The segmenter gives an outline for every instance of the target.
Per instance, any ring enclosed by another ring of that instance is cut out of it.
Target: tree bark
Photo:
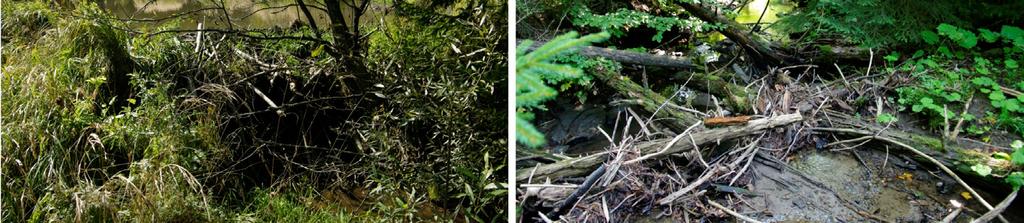
[[[315,18],[314,18],[306,5],[303,0],[296,0],[296,1],[304,15],[307,19],[310,25],[310,26],[317,35],[319,39],[320,33],[320,31],[316,23]]]
[[[622,63],[664,67],[682,69],[695,69],[698,67],[694,66],[688,57],[677,57],[658,55],[628,51],[589,46],[585,46],[577,48],[577,53],[580,55],[594,57],[601,57]],[[529,48],[531,52],[546,43],[546,41],[535,41]],[[517,40],[517,43],[521,44],[523,40]]]
[[[734,42],[741,45],[756,62],[762,63],[773,66],[782,64],[785,60],[785,56],[770,48],[768,43],[757,37],[745,34],[743,26],[734,21],[730,20],[700,6],[690,3],[679,3],[690,14],[708,23],[721,24],[726,26],[718,31]]]
[[[325,3],[327,8],[328,16],[331,22],[331,29],[333,36],[334,48],[338,50],[344,50],[351,53],[352,46],[352,38],[341,7],[340,0],[326,0]]]
[[[673,108],[674,107],[663,106],[664,103],[671,103],[663,96],[649,89],[643,87],[624,76],[618,74],[601,68],[591,69],[591,74],[601,80],[609,86],[630,98],[639,100],[641,107],[645,110],[652,113],[656,113],[657,117],[668,119],[663,122],[676,131],[683,131],[687,126],[700,120],[693,114]]]

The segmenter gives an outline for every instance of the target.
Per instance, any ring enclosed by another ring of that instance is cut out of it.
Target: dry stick
[[[761,132],[761,131],[789,124],[803,120],[803,116],[798,113],[795,113],[749,121],[746,125],[738,126],[731,126],[704,130],[690,134],[698,145],[708,143],[732,139]],[[555,178],[571,176],[579,176],[588,173],[608,159],[606,152],[600,153],[577,158],[572,158],[559,161],[554,163],[538,165],[533,173],[528,169],[517,170],[516,175],[516,181],[524,181],[533,176],[544,178]],[[635,146],[643,153],[654,153],[660,149],[670,139],[657,139],[639,143]],[[669,154],[689,151],[694,148],[689,144],[678,144],[653,158],[662,157]]]
[[[694,128],[702,124],[701,120],[692,125],[683,132],[675,137],[668,143],[663,147],[663,149],[655,153],[648,154],[632,160],[627,161],[622,164],[631,164],[662,155],[677,143],[681,139],[685,136],[689,135],[690,131]]]
[[[967,190],[984,206],[989,210],[995,209],[971,187],[954,172],[941,163],[941,162],[911,146],[890,138],[882,136],[871,136],[872,139],[876,139],[884,141],[903,147],[935,164],[938,167],[953,178]],[[861,134],[865,134],[853,129],[831,128],[814,128],[811,130],[815,130]],[[999,218],[1004,222],[1008,222],[1005,218],[1000,215]]]
[[[960,116],[961,117],[960,119],[957,123],[952,132],[947,138],[952,139],[956,139],[963,123],[964,119],[964,115],[968,113],[970,107],[973,100],[974,95],[972,94],[968,101],[965,103],[964,108]]]
[[[712,167],[702,176],[682,189],[672,193],[657,201],[661,205],[666,205],[671,203],[702,184],[719,173],[720,172],[725,170],[725,167],[720,166],[716,164],[716,165]]]
[[[576,204],[584,194],[592,188],[592,187],[601,176],[604,175],[606,169],[604,165],[601,165],[587,177],[583,184],[582,184],[558,207],[548,214],[550,218],[558,219],[562,215],[568,212],[568,210],[575,206]]]
[[[955,200],[950,200],[955,209],[955,210],[948,215],[944,218],[942,219],[941,223],[950,223],[963,211],[963,207],[960,203]]]
[[[735,217],[745,221],[747,222],[756,223],[761,223],[761,222],[749,217],[743,215],[737,212],[725,207],[724,206],[713,201],[709,199],[708,202],[711,205]]]
[[[993,209],[971,222],[972,223],[988,222],[997,216],[1002,212],[1010,205],[1017,195],[1020,190],[1015,190],[1010,194],[1001,202]]]

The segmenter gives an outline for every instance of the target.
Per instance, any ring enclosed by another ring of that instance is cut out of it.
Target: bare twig
[[[934,164],[957,181],[961,185],[983,205],[989,210],[995,209],[969,185],[964,181],[954,172],[939,161],[909,145],[888,137],[875,135],[877,136],[871,136],[872,139],[880,140],[903,147],[919,156],[926,159]],[[832,128],[813,128],[813,130],[861,134],[865,133],[852,129]],[[1000,217],[1002,221],[1007,222],[1002,216]]]
[[[977,223],[988,222],[997,216],[1002,212],[1010,205],[1017,195],[1020,190],[1015,190],[1010,194],[1001,202],[993,209],[983,215],[975,220],[971,221],[971,223]]]
[[[754,223],[759,223],[761,222],[751,218],[743,215],[735,211],[725,207],[724,206],[713,201],[709,199],[708,202],[711,205],[737,218],[747,222]]]

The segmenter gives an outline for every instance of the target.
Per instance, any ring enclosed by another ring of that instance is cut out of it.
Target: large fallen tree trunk
[[[781,65],[785,60],[786,56],[771,48],[767,42],[753,35],[744,34],[744,27],[732,20],[728,19],[702,7],[691,3],[680,3],[680,6],[692,15],[706,22],[714,24],[723,24],[724,28],[717,30],[722,34],[734,42],[741,45],[756,62],[767,62],[767,65]]]
[[[682,69],[696,69],[697,67],[693,65],[689,58],[672,56],[658,55],[622,50],[611,49],[591,46],[584,46],[577,49],[576,53],[580,55],[591,57],[602,57],[614,61],[630,64],[653,66]],[[546,43],[545,41],[536,41],[529,47],[529,51],[535,50]],[[518,40],[516,44],[521,44],[522,40]]]
[[[758,133],[764,130],[794,123],[802,120],[804,118],[798,113],[749,121],[744,125],[732,126],[695,131],[691,133],[693,143],[678,143],[666,148],[662,148],[672,140],[668,138],[646,141],[635,146],[644,154],[654,154],[648,158],[655,159],[669,155],[688,151],[693,149],[694,144],[699,145],[727,140]],[[546,178],[551,179],[580,176],[590,173],[609,158],[607,153],[602,153],[576,158],[568,159],[549,164],[544,164],[533,167],[520,168],[516,174],[516,180],[522,182],[533,179],[542,181]]]
[[[738,113],[748,113],[753,109],[751,100],[756,96],[753,93],[743,86],[732,83],[722,77],[726,75],[715,75],[703,73],[695,73],[681,72],[672,77],[682,80],[686,80],[686,86],[699,90],[704,91],[724,99],[725,105],[732,111]]]
[[[639,103],[644,110],[654,113],[660,118],[667,118],[661,123],[666,123],[671,129],[681,132],[690,124],[695,123],[700,119],[694,115],[672,107],[662,106],[666,103],[671,103],[663,96],[647,88],[643,87],[627,78],[612,71],[606,70],[602,68],[591,69],[590,73],[614,89],[630,98],[639,100]]]

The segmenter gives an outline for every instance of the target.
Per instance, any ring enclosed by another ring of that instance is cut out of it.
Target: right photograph
[[[1024,178],[1024,69],[1020,65],[1024,60],[1024,1],[960,1],[804,0],[689,1],[515,0],[516,144],[514,203],[516,222],[1024,222],[1024,211],[1024,200],[1016,199]]]

